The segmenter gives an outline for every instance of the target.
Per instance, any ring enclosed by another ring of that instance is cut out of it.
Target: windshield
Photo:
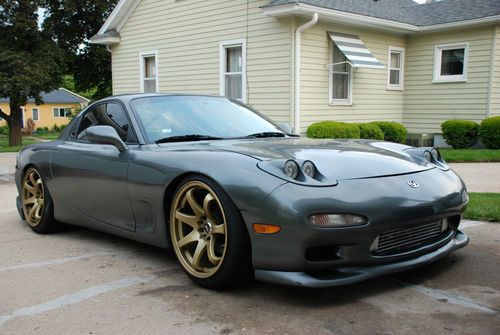
[[[226,98],[220,97],[188,96],[155,96],[135,99],[130,103],[150,142],[160,142],[165,139],[185,137],[193,140],[193,135],[220,139],[245,137],[257,134],[269,133],[284,136],[283,132],[275,125],[253,111],[241,105]]]

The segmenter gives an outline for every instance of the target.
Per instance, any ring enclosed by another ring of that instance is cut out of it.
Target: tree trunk
[[[11,111],[10,116],[6,121],[7,121],[9,128],[9,146],[21,146],[22,144],[21,127],[22,129],[22,113],[21,106],[11,103],[10,106]]]

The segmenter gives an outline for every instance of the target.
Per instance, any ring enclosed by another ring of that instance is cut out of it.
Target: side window
[[[128,143],[137,143],[137,140],[134,134],[130,129],[130,125],[125,112],[120,104],[111,102],[106,104],[102,104],[90,109],[82,118],[77,134],[77,138],[80,138],[80,134],[89,127],[99,125],[105,125],[113,127],[121,138],[124,141]]]
[[[130,124],[125,112],[120,104],[116,103],[108,103],[106,106],[106,114],[107,120],[105,120],[104,124],[109,125],[113,127],[124,141],[130,143],[136,143],[137,141],[133,133],[130,129]]]

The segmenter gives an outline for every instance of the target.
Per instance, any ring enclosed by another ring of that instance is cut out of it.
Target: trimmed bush
[[[0,133],[1,135],[9,133],[8,132],[8,127],[4,126],[0,126]]]
[[[371,124],[367,123],[369,124],[359,124],[360,132],[360,138],[364,139],[383,140],[384,140],[384,133],[381,129],[380,127],[375,124]]]
[[[463,120],[449,120],[442,123],[441,128],[443,136],[447,143],[455,149],[459,149],[468,148],[477,143],[479,136],[479,125],[473,121]]]
[[[377,125],[382,131],[384,135],[384,140],[399,143],[406,143],[407,129],[403,125],[396,122],[380,121],[376,121],[369,124]]]
[[[482,142],[487,148],[492,149],[500,149],[500,116],[491,117],[486,119],[481,122],[480,129],[480,137]]]
[[[54,125],[51,130],[51,132],[55,133],[59,133],[61,132],[60,127],[55,124]]]
[[[42,134],[46,134],[48,133],[48,129],[47,131],[44,127],[40,127],[36,129],[36,133],[39,134],[44,135]]]
[[[355,124],[331,121],[324,121],[317,123],[313,124],[308,128],[307,133],[308,138],[347,138],[360,139],[360,128]]]

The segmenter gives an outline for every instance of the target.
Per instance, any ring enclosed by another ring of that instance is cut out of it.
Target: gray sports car
[[[19,153],[16,166],[17,206],[21,216],[36,233],[56,232],[65,224],[84,226],[163,248],[172,248],[186,274],[199,285],[209,288],[221,288],[253,278],[281,284],[322,287],[346,284],[423,265],[441,258],[466,245],[469,238],[458,229],[468,198],[464,183],[445,163],[438,150],[431,148],[416,148],[388,142],[361,140],[311,140],[289,134],[286,126],[279,126],[257,112],[235,100],[212,96],[149,94],[111,97],[92,104],[75,118],[56,141],[31,145]]]

